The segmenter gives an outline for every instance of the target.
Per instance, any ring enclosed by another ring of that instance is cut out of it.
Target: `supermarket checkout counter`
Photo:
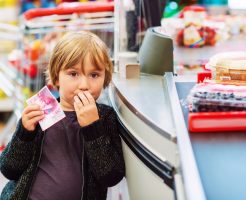
[[[191,143],[199,173],[203,188],[205,194],[207,199],[211,200],[215,200],[219,199],[228,200],[234,199],[241,200],[246,199],[246,192],[245,188],[246,182],[246,132],[235,132],[231,131],[229,132],[222,132],[200,133],[188,133]],[[184,99],[188,94],[190,90],[194,85],[194,82],[176,82],[176,86],[179,98],[180,99]],[[185,106],[181,106],[186,125],[187,125],[188,110]]]
[[[110,89],[110,98],[113,106],[118,114],[119,119],[123,126],[122,133],[123,148],[127,170],[126,173],[130,199],[132,200],[136,199],[154,199],[156,200],[165,198],[169,199],[173,199],[174,195],[172,191],[174,187],[173,175],[177,164],[177,153],[176,137],[174,133],[173,124],[169,116],[169,110],[165,106],[166,99],[163,93],[161,76],[147,75],[142,75],[140,79],[124,79],[114,74],[113,80],[113,84]]]
[[[164,77],[160,76],[142,74],[139,79],[123,79],[114,74],[113,83],[110,89],[110,100],[116,111],[123,128],[121,133],[124,153],[126,164],[126,175],[129,191],[130,200],[147,199],[190,199],[198,200],[207,199],[211,200],[216,199],[238,199],[246,199],[246,132],[201,133],[189,133],[187,130],[187,119],[188,109],[185,100],[190,90],[195,83],[195,77],[191,76],[173,76],[172,73],[166,73]]]

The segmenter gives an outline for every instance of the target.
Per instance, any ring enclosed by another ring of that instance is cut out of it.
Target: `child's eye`
[[[70,72],[69,75],[73,77],[75,77],[79,74],[76,72]]]
[[[99,76],[99,74],[95,73],[90,74],[90,77],[93,78],[98,78]]]

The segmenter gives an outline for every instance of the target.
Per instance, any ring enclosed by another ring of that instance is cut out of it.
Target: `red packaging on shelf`
[[[188,128],[190,132],[209,132],[230,131],[239,131],[246,130],[246,111],[233,111],[231,112],[207,112],[189,113],[188,116]]]

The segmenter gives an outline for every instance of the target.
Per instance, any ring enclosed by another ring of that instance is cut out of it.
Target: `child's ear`
[[[58,88],[59,88],[59,81],[58,79],[55,83],[55,87]]]

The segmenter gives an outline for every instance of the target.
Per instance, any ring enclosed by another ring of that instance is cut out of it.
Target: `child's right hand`
[[[34,131],[36,126],[39,121],[45,117],[44,112],[45,111],[42,111],[39,105],[28,105],[24,110],[22,114],[22,123],[25,129],[29,131]]]

